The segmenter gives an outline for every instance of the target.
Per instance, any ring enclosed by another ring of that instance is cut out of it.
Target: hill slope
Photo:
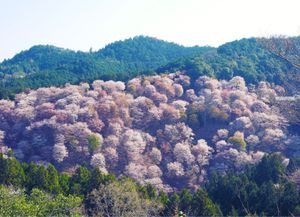
[[[273,82],[277,84],[282,84],[285,82],[286,74],[291,71],[293,71],[293,66],[286,61],[276,56],[264,48],[254,37],[250,39],[244,39],[227,43],[218,47],[217,52],[213,54],[191,57],[193,58],[183,58],[158,69],[159,72],[173,72],[179,70],[185,70],[190,75],[196,77],[200,75],[206,74],[217,77],[219,79],[229,79],[235,76],[241,76],[245,79],[247,83],[251,83],[256,84],[260,81],[264,80],[269,82]]]
[[[77,165],[88,165],[99,168],[104,172],[112,172],[118,176],[124,174],[133,178],[142,184],[147,183],[168,190],[180,189],[184,187],[194,189],[206,182],[207,178],[215,171],[222,173],[230,170],[241,171],[249,164],[259,161],[265,153],[279,152],[286,157],[300,156],[299,136],[291,135],[287,127],[287,121],[276,109],[274,101],[281,89],[262,81],[257,88],[248,89],[242,77],[235,77],[228,81],[220,81],[204,76],[200,77],[195,81],[185,74],[180,72],[174,74],[136,77],[126,83],[110,81],[94,81],[91,86],[86,83],[79,85],[67,85],[62,88],[42,88],[17,95],[15,101],[0,100],[0,150],[7,151],[7,146],[13,149],[16,157],[20,160],[28,162],[46,163],[51,162],[63,171],[74,171]]]
[[[28,88],[33,88],[53,86],[60,86],[68,82],[70,83],[91,82],[96,79],[111,80],[119,80],[126,81],[138,75],[149,75],[155,72],[162,73],[180,70],[186,71],[189,76],[193,79],[201,75],[208,75],[213,76],[219,79],[230,79],[234,76],[241,76],[249,83],[257,84],[260,81],[266,81],[282,85],[291,93],[299,93],[300,77],[291,63],[271,52],[262,45],[259,40],[252,38],[235,41],[222,45],[216,49],[211,47],[185,47],[172,43],[149,37],[139,36],[131,39],[120,41],[110,44],[96,52],[76,52],[51,46],[35,46],[28,50],[16,55],[14,58],[5,61],[0,64],[0,98],[11,98],[17,93],[25,90]],[[281,45],[290,40],[300,45],[300,37],[280,39],[282,43],[276,43],[275,45],[278,50],[282,50]],[[292,53],[289,58],[294,59],[295,55]]]
[[[100,57],[111,58],[120,61],[124,62],[129,63],[129,67],[133,70],[135,69],[142,70],[154,70],[160,66],[176,60],[180,58],[195,55],[197,55],[211,51],[214,51],[215,49],[211,47],[201,47],[197,46],[193,47],[187,47],[181,46],[177,44],[164,41],[149,37],[138,36],[133,38],[122,41],[118,41],[113,43],[98,51],[97,54]]]
[[[73,83],[88,82],[97,79],[102,79],[107,80],[112,79],[127,80],[142,72],[146,74],[160,66],[180,58],[192,55],[199,55],[203,53],[214,49],[210,47],[185,47],[172,43],[148,37],[140,36],[131,39],[115,42],[96,52],[77,52],[51,46],[35,46],[18,54],[12,59],[3,61],[0,65],[0,79],[2,79],[0,86],[0,98],[10,97],[19,92],[28,88],[32,88],[63,85],[67,82]],[[142,71],[148,71],[147,73]]]

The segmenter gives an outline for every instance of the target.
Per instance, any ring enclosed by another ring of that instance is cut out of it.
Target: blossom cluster
[[[285,153],[300,140],[291,138],[287,132],[286,121],[277,111],[273,105],[277,95],[276,88],[265,82],[261,82],[256,88],[248,89],[243,78],[235,77],[228,81],[221,81],[205,76],[199,77],[195,82],[182,72],[168,74],[134,78],[127,83],[97,80],[90,85],[86,83],[75,85],[67,84],[63,87],[42,88],[25,92],[17,95],[14,101],[0,100],[0,151],[4,152],[11,148],[19,160],[44,164],[53,163],[62,171],[74,171],[79,164],[88,164],[92,167],[97,167],[104,173],[110,172],[120,175],[130,176],[142,184],[148,183],[160,188],[171,191],[186,186],[193,189],[204,183],[212,171],[224,173],[230,169],[242,170],[247,164],[259,161],[264,154],[276,151]]]

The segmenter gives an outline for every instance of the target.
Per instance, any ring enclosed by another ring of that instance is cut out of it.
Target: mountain
[[[39,87],[60,86],[68,82],[69,83],[77,84],[81,82],[91,82],[96,79],[109,80],[119,80],[126,81],[138,75],[148,75],[156,73],[165,73],[178,71],[186,71],[191,78],[196,78],[202,75],[207,75],[215,77],[219,79],[230,79],[235,76],[242,76],[248,84],[256,84],[260,81],[266,81],[284,86],[289,94],[299,93],[300,78],[295,70],[294,64],[290,61],[273,52],[265,44],[272,42],[272,39],[267,39],[262,43],[261,39],[257,38],[243,39],[227,43],[216,48],[208,47],[187,47],[146,36],[138,36],[133,38],[115,42],[110,44],[96,52],[77,52],[52,46],[35,46],[28,50],[20,53],[11,59],[3,61],[0,65],[0,98],[13,98],[15,94],[30,88],[35,89]],[[300,37],[283,38],[272,45],[281,53],[285,49],[284,45],[291,41],[295,44],[300,44]],[[297,60],[297,53],[290,53],[287,57],[292,60]]]
[[[219,79],[229,79],[235,76],[242,76],[246,81],[248,83],[256,84],[260,81],[266,81],[277,84],[285,85],[286,79],[286,74],[294,70],[292,65],[288,62],[270,52],[269,50],[265,49],[259,41],[259,39],[253,38],[249,39],[243,39],[224,44],[217,48],[216,52],[190,58],[183,58],[161,67],[156,71],[161,72],[173,72],[179,70],[184,70],[191,76],[208,75],[213,76]]]
[[[64,63],[73,62],[78,58],[83,58],[85,55],[85,53],[81,52],[76,53],[76,52],[70,50],[59,48],[54,46],[46,45],[45,46],[41,45],[33,46],[33,47],[26,51],[23,51],[13,57],[12,59],[3,61],[1,65],[1,69],[2,73],[13,76],[17,73],[23,74],[24,76],[28,74],[35,73],[44,70],[50,69],[54,69],[58,67],[63,65]]]
[[[110,58],[115,59],[122,62],[129,63],[129,67],[133,69],[144,70],[154,70],[160,66],[176,60],[183,57],[188,57],[194,55],[200,55],[207,52],[216,50],[211,47],[201,47],[197,46],[191,47],[187,47],[181,46],[177,44],[164,41],[149,37],[138,36],[124,41],[118,41],[113,43],[98,51],[97,54],[99,57]]]
[[[141,36],[138,36],[133,38],[115,42],[96,52],[78,52],[49,45],[42,45],[34,46],[27,51],[23,51],[11,59],[3,61],[1,65],[1,72],[4,74],[13,75],[17,73],[23,74],[25,75],[46,70],[53,70],[63,68],[71,69],[75,66],[83,62],[89,61],[92,63],[97,63],[97,61],[106,60],[117,61],[125,63],[132,70],[152,70],[171,61],[187,56],[198,55],[215,49],[211,47],[201,47],[197,46],[193,47],[186,47],[154,38]]]
[[[137,37],[123,41],[115,42],[96,52],[77,52],[50,46],[35,46],[1,63],[2,77],[0,95],[5,98],[25,89],[12,100],[0,100],[0,195],[0,216],[29,215],[76,215],[119,216],[120,204],[124,204],[125,216],[177,216],[179,211],[190,216],[240,216],[259,215],[276,216],[299,215],[300,118],[300,96],[285,97],[285,90],[278,84],[299,90],[297,53],[294,49],[287,51],[285,45],[290,45],[291,38],[281,39],[275,43],[270,39],[244,39],[224,44],[216,49],[208,47],[193,47],[189,48],[148,37]],[[293,45],[299,38],[292,38]],[[55,85],[61,87],[46,87]],[[116,206],[111,206],[112,200]]]
[[[34,88],[52,86],[59,86],[68,82],[72,83],[87,82],[97,79],[109,80],[112,79],[127,80],[141,73],[148,74],[157,68],[179,58],[195,55],[200,55],[206,52],[215,50],[214,48],[208,47],[186,47],[149,37],[139,36],[127,40],[115,42],[96,52],[77,52],[48,45],[44,46],[43,45],[35,46],[26,51],[21,52],[11,59],[3,61],[0,66],[0,98],[13,97],[14,94],[22,91],[28,88]]]

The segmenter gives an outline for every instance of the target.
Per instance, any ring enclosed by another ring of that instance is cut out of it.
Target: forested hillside
[[[299,38],[281,39],[275,43],[267,39],[244,39],[225,44],[216,49],[209,47],[186,47],[147,37],[136,38],[115,42],[96,52],[77,52],[50,46],[35,46],[0,64],[0,98],[14,98],[0,100],[0,215],[11,216],[24,214],[33,216],[58,215],[91,216],[178,216],[180,211],[187,215],[217,216],[224,215],[240,216],[251,215],[299,215],[300,164],[299,97],[295,96],[285,97],[299,91],[299,73],[297,51],[286,52],[284,45],[292,40],[293,45],[298,46]],[[107,204],[113,200],[113,206]]]
[[[300,53],[299,0],[275,1],[243,0],[186,1],[172,0],[153,1],[149,0],[112,0],[74,1],[48,0],[0,1],[0,217],[223,217],[300,217]]]
[[[104,174],[97,168],[91,170],[79,165],[74,174],[60,173],[51,165],[44,166],[33,163],[21,163],[11,156],[7,157],[0,156],[0,216],[129,216],[179,216],[180,213],[189,216],[251,216],[256,215],[279,216],[298,216],[300,212],[300,206],[299,189],[296,184],[297,176],[293,175],[296,167],[300,166],[299,159],[291,161],[287,167],[282,162],[282,158],[278,155],[273,154],[264,157],[261,162],[253,166],[248,167],[246,171],[242,173],[232,172],[225,176],[213,174],[208,184],[194,191],[186,189],[168,194],[162,190],[158,191],[150,185],[139,185],[127,177],[117,178],[111,174]]]
[[[39,87],[60,86],[68,82],[74,84],[81,82],[91,82],[96,79],[111,80],[109,79],[126,81],[138,75],[148,75],[156,73],[181,71],[185,70],[190,77],[195,78],[201,75],[206,75],[213,76],[219,79],[230,79],[234,76],[241,76],[249,83],[257,84],[260,81],[266,81],[284,85],[289,93],[297,93],[297,87],[300,79],[296,75],[296,82],[294,73],[295,69],[291,63],[285,59],[271,52],[264,45],[260,43],[260,39],[251,38],[232,42],[222,45],[216,49],[211,47],[186,47],[149,37],[140,36],[122,41],[115,42],[96,52],[77,52],[59,48],[52,46],[35,46],[26,51],[21,52],[11,59],[3,61],[0,65],[0,98],[12,98],[15,94],[30,88],[35,89]],[[299,45],[300,41],[298,36],[298,38],[281,39],[284,41],[290,40]],[[277,43],[279,51],[284,43]],[[295,59],[296,54],[290,54],[289,57]]]
[[[12,99],[0,99],[0,215],[9,216],[24,214],[31,216],[63,215],[90,216],[178,216],[180,211],[191,216],[299,215],[300,163],[299,96],[287,96],[299,92],[298,44],[299,38],[275,39],[244,39],[225,44],[217,48],[205,47],[186,47],[148,37],[137,37],[123,41],[115,42],[96,52],[77,52],[50,46],[35,46],[0,64],[0,97]],[[295,47],[290,49],[290,42]]]
[[[276,98],[284,93],[284,88],[261,81],[257,87],[248,89],[242,77],[235,77],[228,81],[220,81],[203,75],[195,80],[183,73],[178,72],[173,74],[139,77],[132,79],[128,83],[96,80],[92,84],[68,85],[61,88],[42,88],[17,95],[14,101],[0,100],[0,128],[1,138],[0,142],[3,153],[8,153],[10,147],[19,160],[44,164],[52,163],[61,171],[74,171],[77,165],[87,165],[98,168],[104,173],[111,172],[117,175],[128,175],[141,184],[150,184],[157,188],[172,191],[184,188],[196,189],[205,183],[212,172],[225,173],[230,170],[243,171],[246,166],[258,162],[266,153],[281,152],[285,159],[299,155],[299,136],[290,134],[287,127],[289,123],[278,111],[274,105]]]
[[[148,37],[135,37],[135,38],[122,41],[115,42],[98,51],[96,55],[103,58],[108,58],[115,59],[122,62],[127,63],[130,70],[136,71],[154,70],[160,66],[183,57],[188,57],[201,54],[208,52],[215,51],[215,49],[211,47],[201,47],[197,46],[193,47],[184,47],[177,44],[164,41]]]
[[[284,85],[291,81],[292,77],[287,76],[295,71],[293,64],[285,59],[276,55],[263,44],[272,42],[272,39],[261,40],[261,39],[252,38],[250,39],[244,39],[224,44],[217,48],[217,52],[209,53],[205,55],[192,57],[193,58],[183,58],[158,69],[157,72],[174,72],[180,70],[186,70],[188,75],[193,76],[208,75],[213,76],[219,79],[229,79],[235,76],[242,76],[247,83],[257,84],[260,81],[267,81],[273,83]],[[292,40],[294,45],[300,46],[300,37],[295,38],[288,38],[286,39],[282,38],[280,43],[273,44],[272,46],[277,47],[278,51],[283,50],[282,46],[286,44],[288,41]],[[292,59],[298,56],[295,53],[288,56]],[[293,79],[297,78],[299,80],[297,77],[293,76]]]
[[[153,73],[155,69],[179,58],[188,56],[199,55],[206,52],[215,50],[210,47],[186,47],[149,37],[140,36],[131,39],[115,42],[96,52],[77,52],[51,46],[35,46],[26,51],[21,52],[11,59],[3,61],[0,65],[0,98],[13,97],[15,93],[21,92],[29,88],[33,88],[64,85],[67,82],[71,83],[90,82],[96,79],[112,80],[121,80],[125,81],[139,74],[146,74]]]

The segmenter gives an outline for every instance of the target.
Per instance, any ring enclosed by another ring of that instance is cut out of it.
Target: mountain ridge
[[[207,50],[214,49],[209,47],[196,47],[188,48],[161,40],[149,37],[140,36],[134,38],[116,42],[108,45],[104,48],[96,52],[90,52],[74,51],[57,47],[50,45],[42,46],[44,45],[34,46],[26,51],[21,52],[11,59],[3,61],[0,65],[0,98],[13,98],[15,94],[23,91],[28,88],[33,88],[55,86],[61,86],[68,82],[75,84],[82,82],[90,82],[97,79],[110,80],[127,80],[139,74],[148,74],[154,72],[156,68],[176,59],[185,56],[197,54],[201,54]]]
[[[27,51],[23,51],[11,59],[3,61],[0,65],[0,98],[13,98],[15,94],[23,91],[27,89],[35,89],[40,87],[61,86],[67,83],[78,84],[81,82],[91,82],[96,79],[109,80],[119,80],[126,81],[136,76],[179,71],[187,71],[190,76],[196,78],[202,75],[207,75],[215,77],[219,79],[230,79],[234,76],[241,76],[249,83],[257,84],[260,81],[266,81],[280,85],[291,83],[291,77],[287,81],[286,74],[293,70],[293,66],[283,59],[271,53],[261,45],[257,38],[241,39],[226,43],[216,48],[207,46],[201,47],[197,46],[187,47],[173,43],[147,36],[137,36],[132,38],[114,42],[95,52],[91,52],[74,51],[57,47],[50,45],[42,45],[34,46]],[[290,89],[296,92],[298,83],[293,81],[293,85]],[[296,36],[294,39],[300,41]]]

